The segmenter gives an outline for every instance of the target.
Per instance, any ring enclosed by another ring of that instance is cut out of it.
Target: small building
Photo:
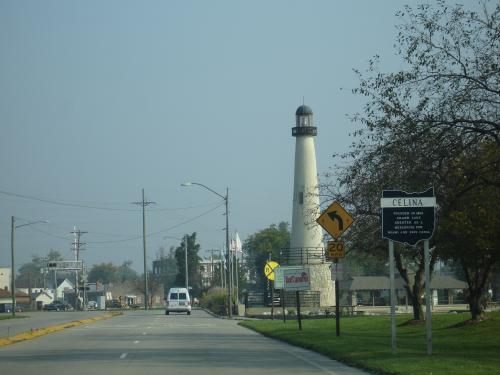
[[[16,299],[16,304],[21,305],[24,307],[28,307],[30,303],[30,297],[28,294],[21,291],[17,291],[15,295]],[[11,292],[4,289],[0,289],[0,304],[11,304],[12,302],[12,297]]]
[[[39,291],[32,294],[32,301],[34,302],[35,308],[37,311],[42,310],[44,305],[46,305],[50,303],[54,300],[52,295],[44,291]]]
[[[347,295],[347,304],[351,306],[365,305],[366,306],[386,306],[390,305],[390,281],[389,277],[383,276],[353,276],[351,279],[341,282],[341,288]],[[430,287],[433,298],[433,305],[445,305],[457,303],[464,304],[463,300],[464,290],[468,288],[466,283],[450,276],[433,275]],[[398,305],[408,305],[407,295],[403,279],[399,278],[395,278],[395,287]]]
[[[11,269],[7,267],[0,267],[0,289],[6,290],[10,290],[11,289],[10,284],[11,286]]]

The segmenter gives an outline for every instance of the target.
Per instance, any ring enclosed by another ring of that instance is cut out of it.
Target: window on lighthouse
[[[308,125],[308,121],[307,117],[303,117],[305,118],[302,118],[302,126],[306,126]]]
[[[303,204],[304,193],[303,192],[299,192],[299,204]]]

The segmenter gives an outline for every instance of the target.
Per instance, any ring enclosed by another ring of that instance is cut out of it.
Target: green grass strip
[[[443,374],[463,375],[500,374],[500,312],[488,313],[488,320],[475,324],[460,325],[469,318],[470,314],[433,314],[433,355],[427,355],[425,324],[415,325],[404,325],[411,317],[407,315],[397,317],[397,354],[391,354],[390,316],[348,317],[341,319],[341,336],[336,338],[334,318],[303,321],[303,330],[299,331],[297,321],[267,320],[243,321],[241,325],[250,328],[267,336],[318,352],[347,364],[366,369],[372,372],[384,374],[430,374],[434,375]]]

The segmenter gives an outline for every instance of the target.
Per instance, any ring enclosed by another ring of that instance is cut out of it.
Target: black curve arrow
[[[338,220],[339,224],[339,231],[343,231],[343,221],[341,217],[337,214],[337,211],[331,211],[333,212],[329,212],[328,215],[333,222],[335,222],[335,220]]]

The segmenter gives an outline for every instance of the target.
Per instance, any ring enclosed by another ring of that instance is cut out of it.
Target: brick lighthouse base
[[[320,307],[325,308],[330,307],[335,305],[335,292],[334,283],[331,279],[331,272],[329,264],[310,264],[308,265],[310,272],[310,291],[320,291]]]

